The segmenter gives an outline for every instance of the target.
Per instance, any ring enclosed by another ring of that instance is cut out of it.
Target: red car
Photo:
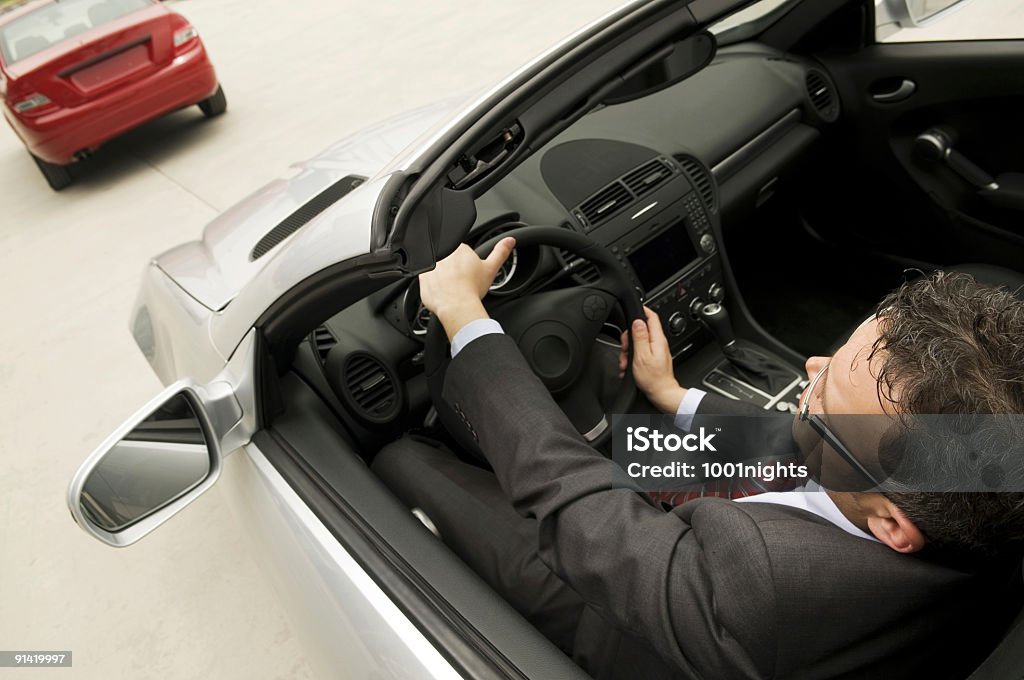
[[[0,14],[0,89],[8,122],[26,146],[51,187],[58,191],[73,182],[68,166],[90,154],[103,143],[153,118],[196,103],[205,115],[212,118],[226,111],[226,98],[195,28],[183,17],[152,0],[35,0]]]

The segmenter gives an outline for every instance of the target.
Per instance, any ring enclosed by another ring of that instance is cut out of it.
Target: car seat
[[[978,282],[992,286],[1001,286],[1008,289],[1018,297],[1024,298],[1024,273],[998,266],[982,264],[965,264],[948,268],[949,271],[965,273],[974,277]],[[834,354],[837,349],[842,346],[854,331],[868,318],[876,313],[877,309],[872,309],[846,332],[839,337],[830,348],[829,355]]]
[[[95,27],[113,20],[119,17],[122,13],[113,5],[109,1],[91,6],[88,10],[88,17],[93,27]]]
[[[14,57],[15,61],[23,59],[42,51],[50,46],[50,42],[44,37],[40,36],[28,36],[15,42],[13,47]]]
[[[85,22],[79,22],[68,27],[64,32],[64,37],[69,38],[80,33],[87,31],[89,27]]]
[[[1001,641],[981,665],[971,674],[967,680],[1003,680],[1024,678],[1024,610],[1023,608]]]

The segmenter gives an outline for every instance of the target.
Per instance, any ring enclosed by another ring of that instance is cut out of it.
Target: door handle
[[[989,192],[998,191],[1000,187],[997,180],[954,148],[957,133],[949,128],[939,127],[933,127],[921,134],[915,139],[914,148],[919,155],[932,162],[945,164],[964,180],[977,189]]]
[[[916,82],[908,79],[903,79],[895,89],[883,92],[876,92],[871,95],[873,100],[880,103],[896,103],[906,100],[916,92],[917,86]]]

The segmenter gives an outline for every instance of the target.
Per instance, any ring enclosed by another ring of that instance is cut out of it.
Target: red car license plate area
[[[73,85],[86,94],[113,82],[147,70],[152,66],[148,42],[134,46],[86,67],[76,70],[68,76]]]

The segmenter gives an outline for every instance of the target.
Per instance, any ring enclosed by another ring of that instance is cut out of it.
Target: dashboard
[[[723,300],[732,293],[724,245],[725,225],[740,232],[729,247],[742,247],[742,230],[757,207],[796,164],[806,159],[820,136],[839,116],[838,94],[826,73],[816,64],[749,43],[721,49],[711,65],[682,82],[641,99],[593,111],[528,158],[477,201],[477,219],[466,241],[473,247],[521,226],[554,226],[580,232],[608,248],[649,305],[659,313],[678,363],[710,340],[694,313],[703,304]],[[330,387],[327,396],[354,432],[367,433],[421,422],[430,407],[423,370],[423,342],[430,316],[420,304],[417,282],[398,283],[374,294],[326,321],[310,338],[304,372]],[[554,247],[517,248],[490,288],[488,305],[553,288],[596,283],[596,267]]]

